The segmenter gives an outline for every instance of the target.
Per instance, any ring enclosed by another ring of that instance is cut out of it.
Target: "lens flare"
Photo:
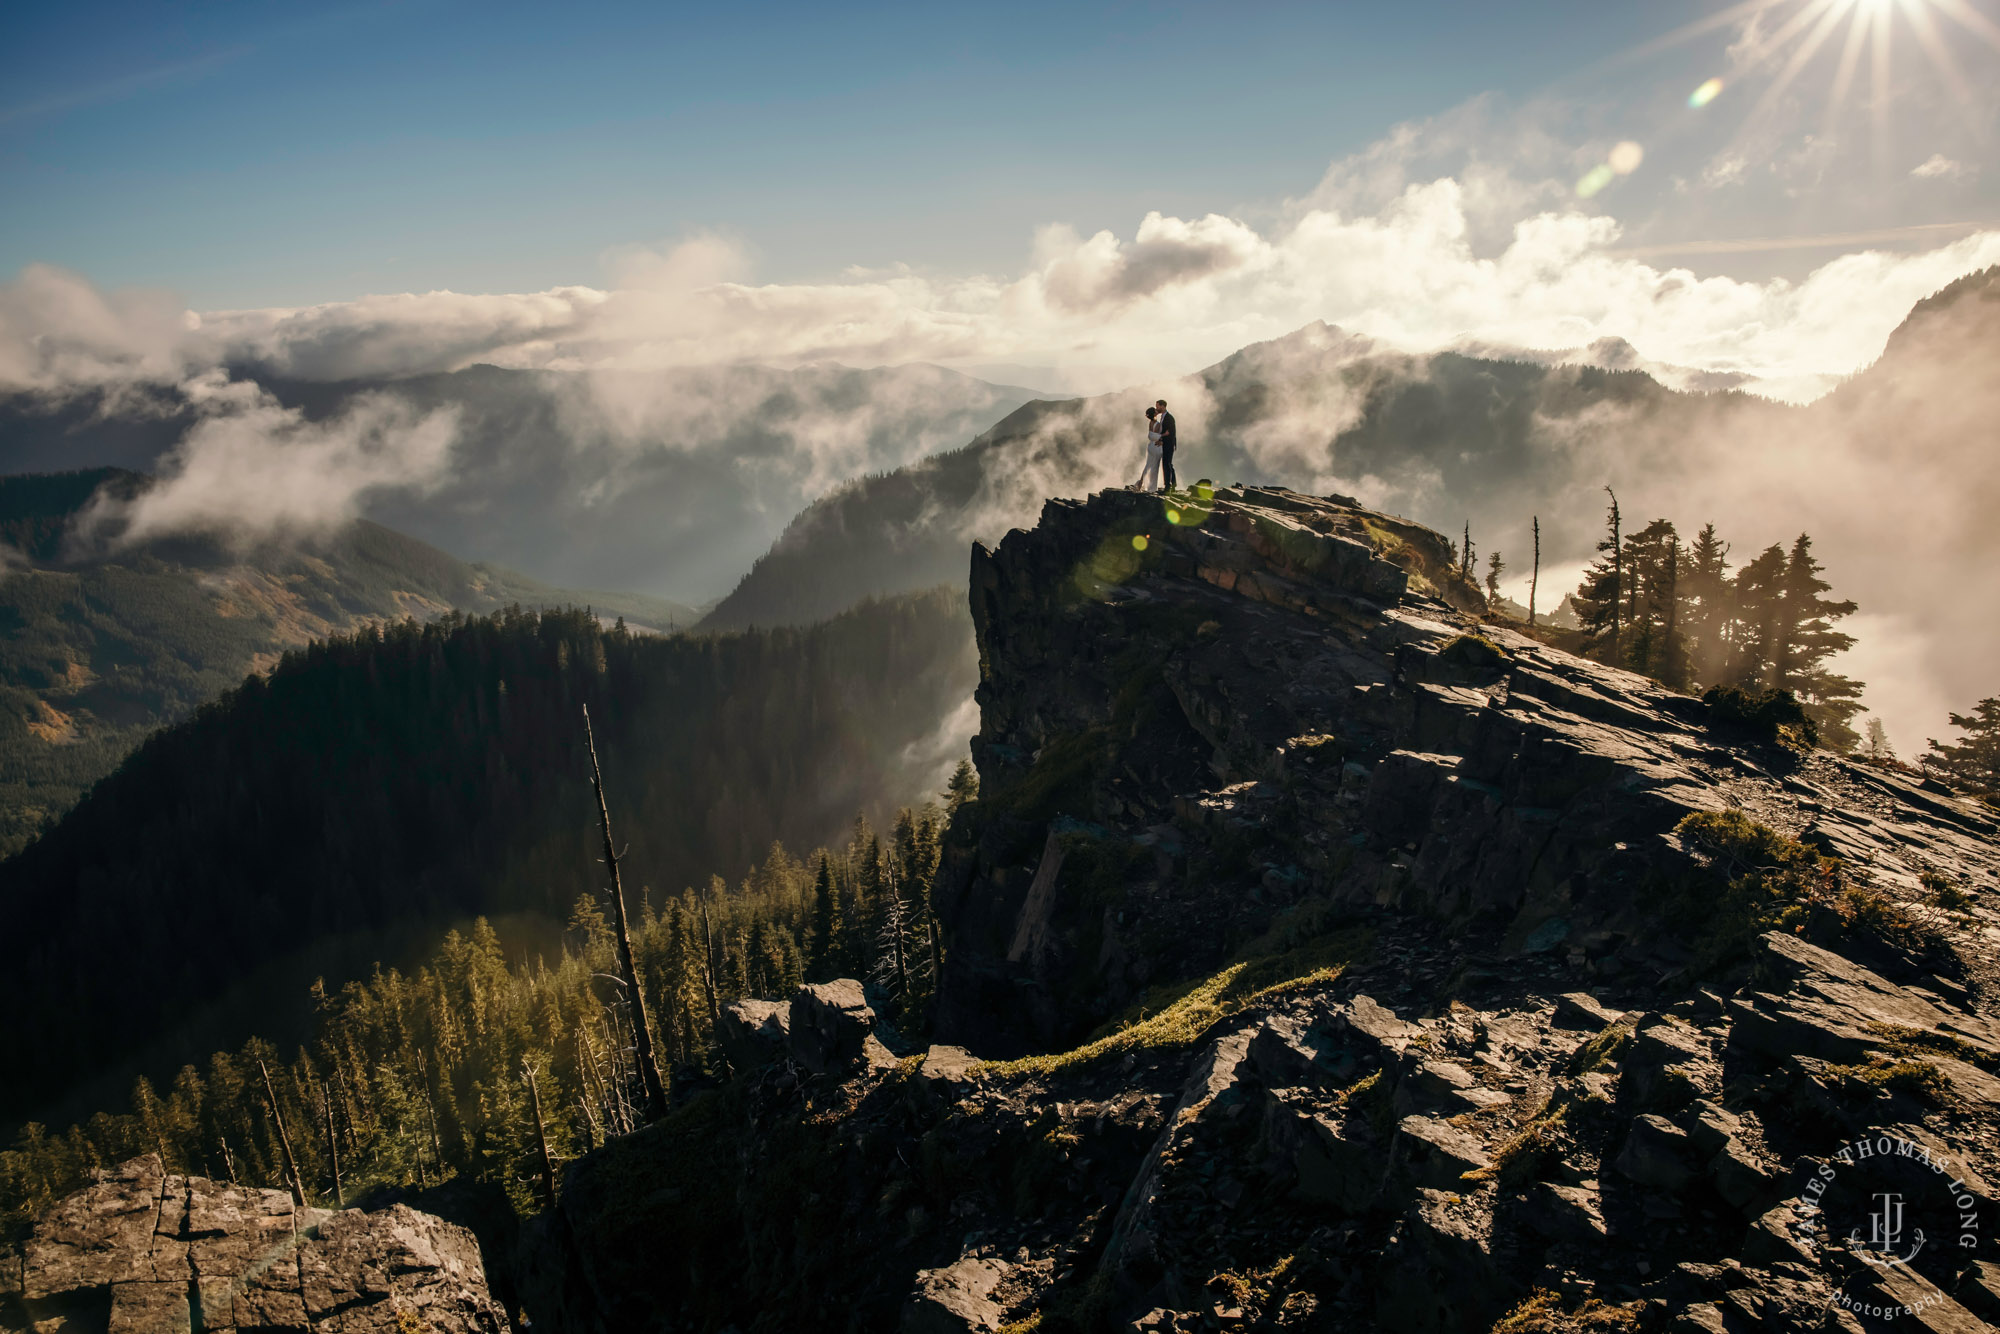
[[[1616,174],[1609,165],[1600,164],[1584,175],[1578,182],[1575,188],[1577,196],[1588,199],[1598,193],[1615,179]]]
[[[1135,535],[1132,539],[1132,545],[1135,550],[1143,552],[1148,548],[1149,542],[1147,535]]]
[[[1627,140],[1619,143],[1612,149],[1605,164],[1617,175],[1629,175],[1637,169],[1644,159],[1644,148],[1636,142]]]
[[[1693,90],[1688,99],[1688,105],[1692,108],[1698,109],[1706,106],[1718,96],[1724,87],[1723,79],[1712,77]]]

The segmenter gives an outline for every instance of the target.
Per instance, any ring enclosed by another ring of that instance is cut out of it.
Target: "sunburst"
[[[1874,144],[1879,157],[1888,155],[1890,87],[1899,32],[1913,39],[1944,86],[1977,129],[1975,93],[1946,34],[1967,34],[2000,53],[2000,26],[1968,0],[1746,0],[1642,45],[1629,55],[1648,55],[1729,25],[1747,24],[1744,42],[1729,78],[1710,78],[1689,95],[1690,107],[1707,107],[1732,83],[1764,83],[1757,101],[1745,119],[1745,131],[1766,120],[1821,52],[1835,52],[1824,112],[1824,131],[1831,135],[1867,63]]]

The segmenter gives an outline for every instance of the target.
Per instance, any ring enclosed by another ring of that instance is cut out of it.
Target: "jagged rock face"
[[[1009,1054],[1069,1045],[1163,977],[1194,975],[1258,929],[1274,908],[1309,890],[1424,914],[1456,929],[1498,930],[1515,949],[1552,950],[1602,966],[1669,969],[1688,960],[1684,944],[1652,928],[1648,888],[1687,864],[1672,830],[1687,813],[1737,806],[1914,893],[1921,868],[1941,865],[1985,888],[2000,880],[1991,812],[1824,752],[1805,759],[1717,735],[1700,701],[1466,616],[1481,603],[1471,585],[1448,577],[1444,540],[1416,526],[1332,499],[1254,488],[1218,490],[1211,510],[1124,491],[1047,504],[1040,525],[972,555],[971,600],[981,653],[981,729],[973,748],[990,814],[977,850],[957,849],[940,883],[951,950],[938,1021],[941,1034],[984,1053]],[[1262,867],[1231,866],[1224,883],[1190,851],[1231,841],[1259,843]]]
[[[240,1330],[404,1334],[496,1334],[510,1327],[504,1311],[489,1295],[479,1245],[468,1230],[398,1204],[376,1212],[295,1208],[288,1194],[166,1173],[157,1156],[145,1156],[101,1173],[95,1183],[46,1210],[17,1256],[0,1258],[0,1328],[54,1334],[60,1331],[101,1331],[105,1334],[164,1334]]]
[[[953,825],[938,894],[949,950],[935,1047],[918,1063],[846,1058],[815,1073],[794,1048],[804,1032],[841,1033],[844,987],[793,1001],[780,1060],[775,1005],[739,1009],[732,1030],[749,1055],[735,1080],[572,1166],[560,1202],[575,1303],[560,1328],[991,1330],[1030,1321],[1043,1334],[1233,1330],[1487,1332],[1597,1330],[1977,1329],[2000,1325],[2000,994],[1992,967],[2000,916],[1992,819],[1971,804],[1827,754],[1803,755],[1712,730],[1698,702],[1495,628],[1467,640],[1476,593],[1438,585],[1442,539],[1337,501],[1230,490],[1196,523],[1167,523],[1158,499],[1118,494],[1049,505],[1041,527],[975,556],[972,594],[982,653],[981,797]],[[1721,893],[1740,868],[1702,868],[1674,830],[1683,815],[1731,806],[1829,851],[1892,898],[1915,901],[1925,877],[1952,880],[1973,906],[1936,918],[1937,947],[1916,951],[1818,925],[1739,933],[1726,959],[1696,952],[1703,925],[1660,916],[1663,897]],[[1896,1194],[1931,1240],[1910,1265],[1886,1267],[1870,1238],[1871,1201]],[[1232,992],[1220,982],[1269,959],[1290,961]],[[1076,1040],[1113,1015],[1117,1032],[1101,1046]]]

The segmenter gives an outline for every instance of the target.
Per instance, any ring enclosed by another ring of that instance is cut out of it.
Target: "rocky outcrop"
[[[296,1208],[288,1194],[165,1173],[153,1155],[99,1173],[93,1184],[42,1213],[17,1255],[0,1261],[0,1329],[131,1334],[237,1330],[404,1334],[495,1334],[510,1328],[505,1312],[489,1295],[479,1245],[468,1230],[398,1204],[379,1211]]]
[[[933,1045],[920,1061],[872,1060],[860,988],[809,989],[791,1003],[787,1052],[573,1166],[562,1197],[581,1277],[609,1329],[730,1327],[1086,1330],[1347,1329],[1483,1332],[1514,1311],[1513,1329],[1871,1329],[1869,1308],[1917,1307],[1930,1329],[1977,1328],[2000,1300],[1993,1180],[2000,1179],[1999,853],[1991,813],[1878,768],[1732,733],[1694,700],[1480,619],[1481,600],[1441,566],[1442,539],[1340,500],[1230,487],[1199,505],[1119,492],[1047,506],[1040,526],[973,556],[972,598],[982,657],[981,796],[953,822],[936,893],[947,947]],[[1734,810],[1795,843],[1812,880],[1785,916],[1771,911],[1788,890],[1682,832],[1684,816]],[[1931,1240],[1902,1266],[1883,1270],[1868,1213],[1890,1194]],[[1941,878],[1972,907],[1939,907]]]
[[[1581,959],[1593,977],[1672,971],[1692,958],[1684,932],[1661,932],[1648,887],[1687,865],[1673,830],[1684,815],[1733,807],[1838,855],[1892,895],[1920,898],[1925,868],[1941,866],[1981,890],[2000,884],[1992,811],[1825,751],[1805,757],[1717,729],[1700,701],[1464,614],[1478,595],[1441,572],[1434,533],[1344,503],[1277,490],[1226,488],[1208,504],[1169,506],[1127,491],[1047,504],[1040,525],[973,554],[970,595],[982,654],[981,729],[973,744],[987,801],[978,845],[955,847],[939,896],[953,945],[938,1021],[946,1036],[988,1053],[1065,1046],[1129,1004],[1158,976],[1190,976],[1220,961],[1288,903],[1311,893],[1421,914],[1456,932],[1498,933],[1510,949]],[[1230,840],[1256,844],[1256,855],[1218,868],[1202,853]]]

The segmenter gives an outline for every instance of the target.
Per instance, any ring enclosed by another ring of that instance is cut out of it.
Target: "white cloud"
[[[181,532],[208,532],[238,542],[298,536],[328,530],[355,517],[367,493],[388,488],[420,490],[442,480],[458,425],[450,410],[419,414],[405,401],[386,394],[362,395],[337,418],[316,422],[280,404],[255,385],[212,371],[181,386],[201,417],[160,464],[158,482],[127,502],[100,492],[78,523],[78,538],[124,544]]]
[[[1973,174],[1978,169],[1947,157],[1940,153],[1936,153],[1910,170],[1910,176],[1922,179],[1944,178],[1951,179]]]
[[[101,292],[79,277],[36,266],[0,288],[0,386],[50,390],[135,379],[169,383],[220,364],[312,379],[405,375],[489,362],[507,366],[640,371],[746,362],[1029,364],[1073,375],[1111,366],[1175,375],[1319,319],[1415,352],[1471,342],[1555,351],[1621,337],[1645,360],[1708,375],[1756,378],[1766,392],[1808,398],[1868,363],[1913,301],[1955,277],[2000,259],[2000,235],[1985,232],[1922,253],[1862,251],[1834,261],[1799,282],[1703,277],[1616,251],[1623,228],[1614,216],[1580,211],[1570,189],[1578,174],[1616,150],[1614,141],[1573,143],[1554,131],[1561,114],[1532,107],[1503,118],[1482,100],[1430,121],[1400,127],[1368,149],[1333,165],[1312,191],[1260,224],[1214,213],[1192,219],[1146,214],[1129,237],[1050,224],[1035,235],[1027,263],[1013,275],[928,273],[900,265],[817,283],[753,283],[747,251],[728,237],[699,236],[669,247],[622,249],[607,257],[608,287],[565,286],[527,294],[399,293],[304,308],[190,313],[156,293]],[[1802,180],[1823,169],[1825,142],[1807,142],[1785,160]],[[1741,156],[1711,162],[1709,184],[1742,177]]]

